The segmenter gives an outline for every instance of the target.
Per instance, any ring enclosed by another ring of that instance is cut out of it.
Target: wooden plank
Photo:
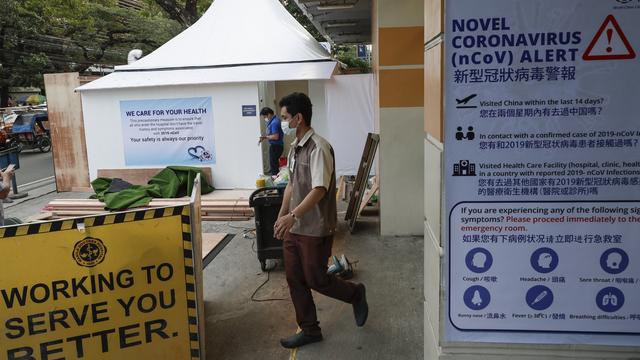
[[[444,5],[444,0],[426,0],[424,3],[424,40],[425,42],[430,40],[444,31],[443,27]]]
[[[47,220],[53,217],[54,214],[51,212],[43,212],[32,216],[28,218],[26,222],[29,223],[38,221]]]
[[[51,135],[54,167],[56,178],[56,187],[59,192],[71,191],[75,187],[90,187],[88,164],[81,101],[80,95],[73,90],[81,85],[77,73],[61,73],[59,74],[45,74],[44,79],[47,96],[48,116],[51,127]]]
[[[365,145],[361,161],[356,178],[345,217],[349,224],[350,231],[353,232],[357,218],[360,212],[360,208],[366,188],[366,186],[379,141],[379,135],[377,134],[369,133]]]
[[[201,176],[199,173],[194,180],[192,191],[190,198],[191,222],[191,235],[194,248],[194,273],[196,285],[197,310],[198,318],[199,340],[201,358],[206,358],[205,351],[205,327],[206,319],[204,309],[203,263],[203,258],[202,254],[203,250],[202,218],[201,209]]]
[[[202,196],[202,201],[213,200],[234,200],[243,199],[248,200],[250,196],[256,189],[235,189],[233,190],[217,190],[210,193]]]
[[[344,176],[340,176],[338,183],[337,189],[336,198],[337,201],[342,200],[344,199],[346,184],[345,178]]]
[[[80,192],[93,193],[93,189],[89,186],[90,187],[72,187],[70,191],[73,192]]]
[[[98,169],[97,174],[98,177],[115,178],[119,178],[132,184],[137,185],[143,185],[147,184],[149,180],[164,168],[130,168],[128,169]],[[212,172],[210,167],[202,167],[201,169],[208,183],[212,185]]]
[[[367,190],[359,207],[359,215],[363,211],[366,206],[371,200],[374,195],[379,191],[379,185],[378,178],[374,176],[374,182],[372,188]]]
[[[202,233],[202,257],[203,259],[226,237],[227,233]]]
[[[205,268],[222,250],[235,236],[234,234],[203,233],[203,250],[202,254],[203,262],[203,268]],[[212,236],[212,239],[208,240],[207,237]]]
[[[84,76],[79,76],[79,81],[81,85],[84,85],[92,81],[96,80],[100,78],[100,76],[94,75],[88,75]]]
[[[234,216],[215,216],[203,215],[202,218],[203,221],[247,221],[252,219],[252,217]]]

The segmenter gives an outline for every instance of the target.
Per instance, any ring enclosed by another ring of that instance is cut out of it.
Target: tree
[[[30,51],[28,44],[25,39],[33,38],[37,32],[36,28],[43,22],[19,7],[17,0],[5,0],[2,11],[0,11],[0,107],[7,107],[9,87],[15,85],[25,85],[34,82],[38,78],[33,74],[41,74],[48,62],[46,57],[43,53],[36,51]]]
[[[371,66],[369,62],[363,59],[357,57],[357,45],[337,45],[333,47],[332,52],[333,57],[344,64],[350,69],[359,69],[361,72],[366,73],[371,72]]]
[[[293,0],[279,0],[287,10],[317,41],[322,42],[326,41],[326,40],[315,27],[298,6]]]
[[[196,22],[199,18],[208,8],[212,2],[212,0],[148,0],[148,4],[154,4],[161,8],[169,19],[176,21],[186,28]]]
[[[115,0],[20,0],[4,0],[3,10],[0,14],[0,88],[0,107],[7,105],[9,86],[22,86],[27,85],[42,86],[42,73],[49,72],[83,71],[96,63],[112,65],[125,63],[127,53],[133,48],[140,48],[146,52],[150,52],[177,34],[181,29],[180,25],[173,21],[148,13],[119,8]]]
[[[179,25],[172,21],[159,17],[149,17],[135,11],[119,8],[113,0],[92,1],[82,0],[48,0],[43,10],[50,22],[49,34],[64,39],[65,53],[78,62],[73,67],[76,72],[86,69],[86,65],[95,63],[122,64],[126,58],[126,54],[133,48],[140,48],[146,52],[150,52],[167,41],[178,33],[181,29]],[[42,4],[41,0],[30,0]],[[75,16],[69,16],[70,12],[75,12]]]

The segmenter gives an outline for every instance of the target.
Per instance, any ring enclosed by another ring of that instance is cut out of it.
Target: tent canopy
[[[207,11],[197,22],[150,54],[131,64],[116,67],[114,73],[78,88],[78,91],[115,88],[159,86],[182,84],[200,84],[233,82],[329,79],[337,66],[329,54],[287,11],[277,0],[216,0]]]

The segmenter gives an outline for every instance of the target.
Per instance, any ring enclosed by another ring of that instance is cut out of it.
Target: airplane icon
[[[469,102],[477,96],[477,94],[472,94],[462,99],[455,99],[457,104],[456,108],[477,108],[477,106],[471,105],[467,105]]]

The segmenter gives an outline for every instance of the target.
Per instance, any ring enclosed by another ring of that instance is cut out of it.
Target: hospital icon
[[[533,269],[540,273],[548,273],[553,271],[557,267],[559,260],[557,253],[553,249],[547,248],[542,248],[535,250],[530,259],[530,262]]]
[[[475,164],[469,162],[471,161],[468,160],[460,160],[457,164],[453,164],[453,176],[476,176]]]
[[[483,273],[487,271],[492,266],[493,260],[491,253],[487,249],[481,248],[474,248],[468,252],[465,258],[465,262],[469,270],[475,273]]]
[[[491,298],[490,294],[488,290],[482,286],[475,285],[468,288],[465,292],[463,296],[464,303],[469,309],[474,310],[481,310],[485,308],[490,304]]]
[[[600,265],[604,271],[610,274],[618,274],[623,272],[627,267],[629,263],[629,258],[626,252],[619,248],[612,248],[607,250],[601,255],[600,260]]]

